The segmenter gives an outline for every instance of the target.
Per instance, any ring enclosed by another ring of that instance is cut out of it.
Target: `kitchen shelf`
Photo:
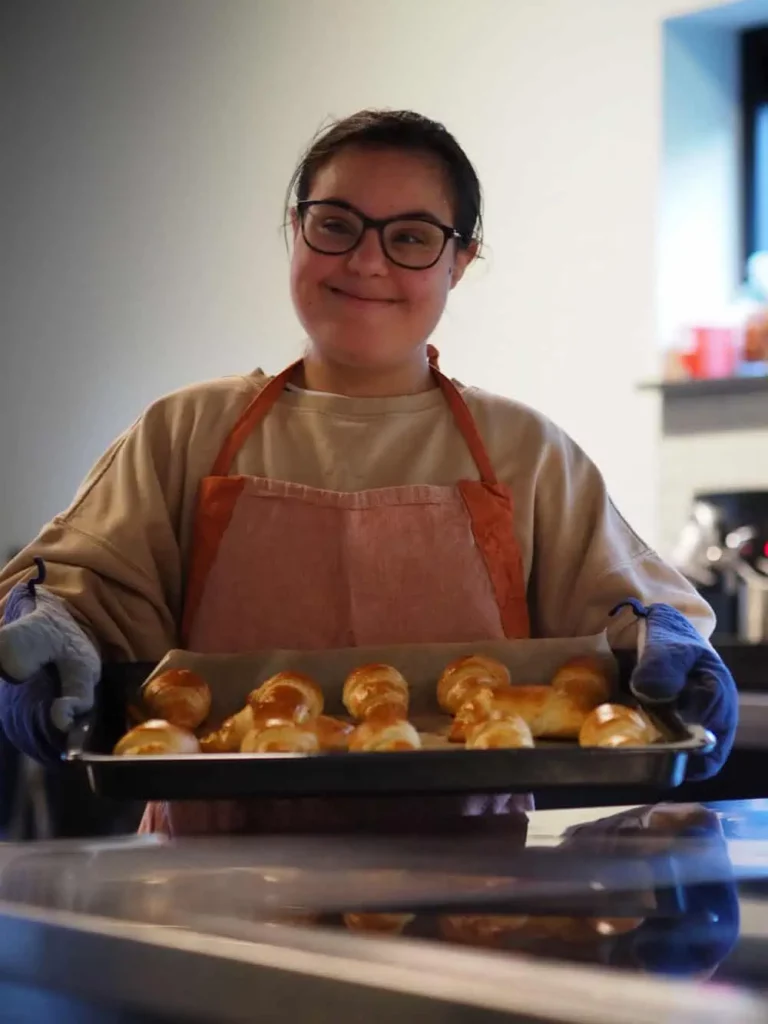
[[[650,390],[659,391],[664,398],[688,398],[730,395],[741,395],[768,392],[768,375],[751,377],[736,377],[705,379],[695,379],[680,381],[652,381],[640,383],[639,389],[646,391]]]

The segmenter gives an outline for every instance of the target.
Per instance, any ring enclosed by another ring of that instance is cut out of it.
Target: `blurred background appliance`
[[[716,642],[718,638],[757,644],[768,642],[768,491],[744,491],[740,492],[700,493],[695,495],[690,517],[684,526],[673,554],[673,563],[697,588],[713,608],[717,616]]]

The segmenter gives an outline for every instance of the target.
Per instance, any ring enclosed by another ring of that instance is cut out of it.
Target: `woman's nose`
[[[379,235],[375,230],[369,229],[364,232],[359,244],[350,254],[348,260],[349,269],[360,274],[381,275],[388,272],[388,261],[384,253]]]

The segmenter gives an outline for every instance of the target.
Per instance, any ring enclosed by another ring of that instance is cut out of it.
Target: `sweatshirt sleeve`
[[[636,619],[628,608],[612,618],[610,612],[625,599],[633,597],[645,604],[660,602],[676,607],[706,639],[711,635],[715,622],[711,608],[681,574],[667,564],[637,536],[610,499],[603,479],[597,467],[567,435],[552,426],[542,450],[534,494],[534,533],[532,567],[529,589],[534,627],[541,636],[590,635],[606,629],[613,648],[634,648],[637,637]]]

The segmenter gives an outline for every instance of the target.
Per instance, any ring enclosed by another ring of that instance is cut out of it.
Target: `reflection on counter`
[[[697,805],[658,805],[610,814],[578,813],[576,823],[547,838],[539,827],[527,842],[525,825],[484,836],[406,839],[303,839],[277,838],[169,841],[153,836],[108,840],[0,847],[0,900],[152,924],[247,937],[248,924],[287,925],[405,940],[415,939],[572,962],[598,964],[654,973],[702,978],[712,974],[737,943],[739,928],[738,881],[768,878],[768,800],[713,808]],[[545,812],[530,817],[549,822]]]
[[[637,861],[633,873],[637,889],[612,889],[613,914],[598,895],[604,884],[600,869],[586,886],[596,894],[586,898],[580,914],[561,915],[550,902],[522,897],[517,908],[529,913],[498,914],[487,908],[469,913],[441,913],[434,908],[422,913],[362,913],[318,917],[315,923],[374,935],[389,934],[579,963],[591,963],[675,976],[710,978],[737,943],[739,929],[739,903],[736,879],[721,818],[706,807],[661,805],[607,816],[576,828],[566,835],[559,849],[598,865],[595,858],[602,854]],[[756,814],[749,821],[768,836],[768,810],[762,823]],[[634,901],[633,914],[620,909],[629,901]],[[730,820],[729,832],[738,827],[739,817]],[[766,869],[752,864],[752,869],[762,876]],[[496,893],[503,902],[503,886]]]
[[[321,999],[327,1021],[343,1016],[385,1024],[512,1019],[601,1024],[695,1021],[699,1024],[764,1024],[768,1010],[768,926],[768,800],[712,806],[662,804],[628,809],[518,812],[496,832],[414,836],[280,837],[210,837],[172,841],[152,836],[0,846],[0,992],[7,982],[78,994],[82,999],[142,1011],[139,1018],[241,1024],[243,1007],[280,1006],[284,1018],[311,1019]],[[96,957],[101,969],[71,975],[71,963],[91,964]]]

